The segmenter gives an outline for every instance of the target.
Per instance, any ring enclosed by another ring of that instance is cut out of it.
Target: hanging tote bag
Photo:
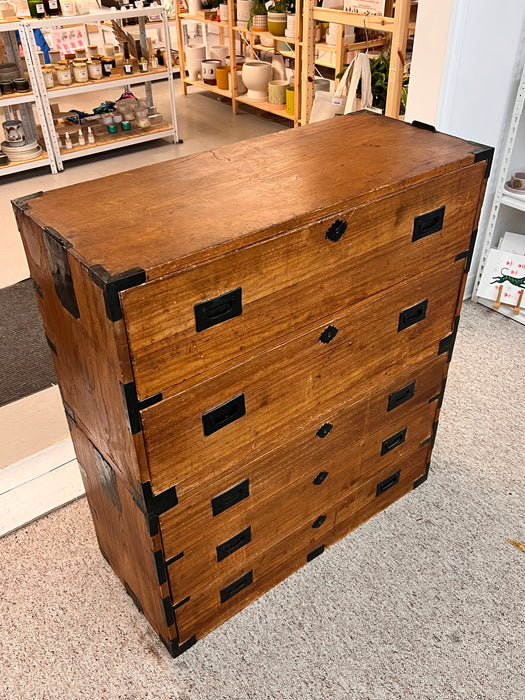
[[[370,61],[367,54],[357,53],[343,75],[334,93],[319,91],[315,95],[310,118],[310,123],[321,121],[339,115],[346,114],[360,109],[369,108],[372,104],[372,95]],[[361,79],[361,100],[356,99],[357,88]]]

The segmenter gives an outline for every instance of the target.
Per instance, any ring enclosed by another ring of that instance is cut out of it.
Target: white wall
[[[454,0],[439,0],[439,9],[436,8],[436,0],[419,0],[418,5],[417,21],[413,49],[410,82],[405,119],[410,122],[417,120],[427,124],[435,125],[436,121],[441,90],[442,75],[445,62],[450,23]]]
[[[420,14],[417,21],[411,81],[407,109],[406,121],[418,120],[434,125],[438,131],[495,147],[496,153],[478,228],[478,239],[466,291],[467,297],[472,291],[481,248],[481,241],[485,233],[493,200],[496,177],[500,163],[501,148],[506,138],[511,113],[525,59],[525,0],[420,0]],[[450,21],[448,32],[446,25],[448,17]]]

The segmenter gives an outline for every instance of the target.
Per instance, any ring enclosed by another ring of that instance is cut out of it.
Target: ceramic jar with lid
[[[103,77],[102,66],[100,61],[96,60],[92,60],[87,63],[87,66],[89,79],[95,80],[99,80]]]
[[[75,82],[79,83],[83,83],[88,82],[89,78],[88,70],[86,62],[80,61],[75,61],[73,64],[73,75]]]
[[[50,88],[54,87],[55,83],[54,74],[54,70],[51,68],[43,68],[42,71],[44,82],[46,88]]]
[[[57,83],[63,86],[67,86],[72,84],[72,78],[71,67],[58,64],[56,71],[56,75]]]

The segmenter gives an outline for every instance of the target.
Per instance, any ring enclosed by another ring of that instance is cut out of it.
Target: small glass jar
[[[45,9],[44,2],[39,0],[28,0],[28,5],[31,17],[35,19],[40,19],[45,18]]]
[[[59,63],[61,59],[61,55],[60,51],[56,50],[50,50],[49,53],[49,58],[51,63],[55,65]]]
[[[64,16],[72,16],[76,15],[76,11],[75,0],[61,0],[60,4],[63,17]]]
[[[87,63],[87,66],[89,79],[95,80],[99,80],[103,77],[102,68],[100,61],[93,60]]]
[[[112,59],[109,57],[104,56],[101,60],[101,64],[103,76],[106,77],[112,76],[111,75],[113,67]]]
[[[158,69],[159,68],[159,64],[158,59],[156,56],[152,56],[149,61],[149,70],[153,71]]]
[[[46,88],[53,88],[55,84],[54,75],[54,70],[50,68],[44,68],[42,71],[44,82]]]
[[[129,121],[124,120],[121,124],[121,129],[124,131],[130,131],[131,129],[131,122]]]
[[[148,62],[146,58],[145,57],[141,57],[138,63],[139,68],[139,72],[143,73],[147,73],[148,71]]]
[[[88,82],[89,78],[87,65],[85,62],[77,61],[73,63],[73,75],[75,82],[80,83],[84,83]]]
[[[72,77],[71,70],[69,66],[58,65],[56,72],[57,84],[64,86],[68,86],[72,84]]]
[[[76,60],[80,60],[83,61],[87,59],[87,55],[86,48],[76,48],[75,50],[75,54]]]
[[[87,46],[87,53],[90,58],[93,58],[98,55],[98,45],[94,45],[92,44]]]
[[[113,115],[110,113],[106,113],[102,115],[101,120],[104,125],[108,125],[113,124]]]

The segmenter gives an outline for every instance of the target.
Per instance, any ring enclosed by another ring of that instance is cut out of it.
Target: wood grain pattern
[[[372,384],[377,386],[398,374],[398,369],[426,356],[430,347],[438,348],[439,341],[450,333],[457,302],[458,288],[463,275],[464,260],[435,269],[372,299],[352,307],[340,315],[328,318],[321,326],[210,379],[141,411],[152,485],[155,493],[189,478],[199,480],[209,473],[219,473],[246,459],[250,459],[275,444],[283,443],[305,421],[320,417],[347,400],[349,389],[356,395]],[[241,393],[245,395],[246,415],[211,435],[203,435],[202,414]],[[429,299],[426,318],[398,333],[399,312],[425,299]],[[329,324],[338,327],[338,333],[329,345],[319,342],[320,335]]]
[[[122,321],[113,323],[108,320],[101,290],[90,281],[86,270],[73,255],[68,256],[80,316],[77,320],[62,305],[55,290],[47,252],[44,243],[42,229],[27,217],[19,217],[19,225],[32,278],[42,290],[42,297],[36,296],[46,334],[57,349],[57,353],[51,353],[63,400],[72,411],[76,420],[102,452],[113,460],[125,479],[132,483],[149,479],[144,460],[139,463],[134,440],[127,427],[119,382],[129,382],[132,377],[129,355],[122,339],[125,335]]]
[[[418,437],[409,432],[407,442],[389,454],[380,456],[380,442],[405,426],[407,419],[419,421],[414,412],[422,411],[424,416],[421,430],[431,430],[438,401],[435,397],[441,393],[443,378],[447,368],[446,355],[429,357],[413,366],[401,370],[394,380],[373,392],[367,391],[363,398],[354,397],[340,409],[325,413],[321,421],[305,425],[287,441],[253,461],[236,465],[218,478],[213,471],[200,481],[189,480],[180,484],[178,488],[179,504],[159,517],[166,560],[195,545],[200,538],[214,537],[222,541],[235,534],[235,528],[243,529],[236,518],[244,519],[264,501],[299,480],[311,486],[312,498],[319,492],[342,488],[350,490],[365,473],[373,474],[374,464],[388,462],[401,451],[406,451],[410,443],[416,444]],[[211,502],[214,497],[225,492],[248,477],[250,497],[218,515],[213,514]],[[389,395],[415,381],[414,396],[391,411],[387,410]],[[316,476],[326,469],[328,476],[319,489],[312,484]],[[321,425],[329,424],[332,428],[321,438],[317,434]]]
[[[126,483],[121,477],[113,464],[114,486],[117,493],[112,500],[102,485],[95,460],[94,446],[80,429],[70,422],[70,431],[81,472],[99,544],[113,569],[123,583],[127,584],[140,604],[146,617],[158,634],[167,640],[173,636],[167,625],[161,598],[169,595],[168,587],[159,585],[153,563],[153,551],[160,546],[160,538],[151,538],[147,529],[145,517],[135,503]]]
[[[144,268],[151,279],[230,251],[315,219],[473,163],[472,144],[441,134],[433,134],[400,122],[368,113],[361,113],[289,130],[120,174],[117,182],[112,176],[49,192],[32,203],[31,215],[53,227],[74,245],[75,254],[89,266],[100,264],[113,275],[139,266]]]
[[[186,528],[169,532],[163,527],[162,532],[166,555],[170,542],[177,541],[177,547],[185,554],[169,567],[171,591],[175,603],[201,588],[210,586],[224,575],[247,564],[262,551],[274,545],[299,528],[306,527],[322,530],[327,528],[327,521],[320,523],[333,504],[359,490],[360,484],[368,480],[376,473],[395,472],[408,454],[414,454],[431,436],[437,405],[427,403],[407,415],[386,421],[382,430],[356,441],[352,432],[346,434],[347,423],[341,421],[333,430],[333,440],[327,440],[318,464],[308,450],[280,450],[257,466],[267,470],[267,487],[265,491],[253,489],[249,496],[229,511],[224,512],[205,528]],[[219,562],[216,548],[248,528],[251,530],[251,541]],[[303,474],[289,485],[283,488],[277,467],[287,459],[297,459],[303,468]],[[402,429],[407,429],[405,442],[386,454],[381,455],[381,443]],[[329,476],[318,486],[312,482],[323,469]],[[244,476],[258,485],[249,464]],[[317,440],[313,434],[310,444]],[[428,444],[423,448],[428,453]]]
[[[200,378],[232,365],[266,343],[273,345],[315,320],[375,294],[459,254],[468,248],[474,224],[473,200],[479,191],[482,174],[477,164],[387,196],[268,240],[174,275],[122,292],[122,301],[138,396],[142,399],[185,381],[185,386],[196,383]],[[200,332],[195,331],[195,304],[217,297],[238,287],[242,288],[242,315]],[[445,216],[442,230],[413,242],[414,218],[445,206]],[[343,222],[348,228],[336,243],[325,236],[334,221]]]
[[[177,627],[182,641],[195,634],[199,639],[307,563],[307,555],[320,545],[329,546],[373,515],[412,489],[414,481],[425,473],[429,448],[420,448],[416,454],[410,453],[399,466],[401,471],[399,482],[381,496],[375,497],[377,483],[389,476],[391,467],[381,471],[353,494],[355,507],[352,520],[349,516],[338,524],[336,503],[327,513],[326,527],[319,533],[310,527],[304,527],[293,533],[273,547],[268,549],[238,568],[227,572],[214,584],[194,592],[186,602],[175,609]],[[253,582],[225,603],[221,603],[220,590],[251,569]]]

